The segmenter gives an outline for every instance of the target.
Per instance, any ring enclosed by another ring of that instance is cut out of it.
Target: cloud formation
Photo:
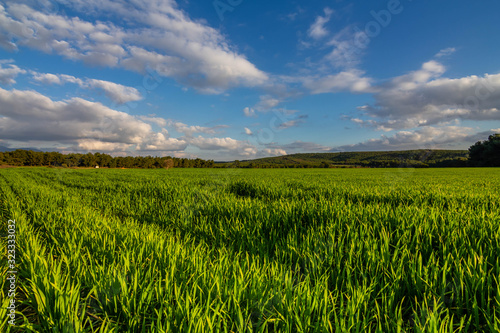
[[[159,153],[172,152],[181,153],[189,146],[197,147],[204,150],[214,150],[231,153],[238,156],[252,157],[256,155],[258,151],[256,147],[245,141],[241,141],[226,137],[225,138],[193,136],[194,133],[215,134],[217,130],[227,126],[221,125],[213,127],[191,126],[171,120],[152,116],[133,116],[126,113],[114,110],[99,103],[89,101],[79,98],[73,98],[62,101],[55,101],[35,91],[5,90],[0,88],[0,131],[6,143],[13,141],[48,143],[66,146],[68,151],[102,151],[114,153],[141,154],[152,152]],[[150,123],[160,126],[170,126],[185,136],[177,138],[170,137],[168,130],[162,127],[159,131],[154,131]]]
[[[15,50],[22,46],[60,55],[66,58],[97,66],[118,67],[142,73],[149,69],[205,93],[219,93],[234,86],[261,87],[268,79],[268,75],[258,69],[242,55],[233,50],[220,32],[201,22],[194,21],[178,8],[175,2],[169,0],[124,2],[116,0],[82,1],[63,2],[73,11],[80,12],[92,17],[93,21],[86,21],[80,18],[67,16],[63,10],[53,13],[35,9],[32,1],[22,0],[20,1],[7,1],[0,5],[0,46],[9,50]],[[106,20],[110,16],[117,18],[120,25]],[[136,28],[139,23],[144,28]]]
[[[254,109],[249,107],[245,107],[243,110],[244,115],[247,117],[255,117],[256,115],[256,114]]]
[[[7,60],[4,60],[0,61],[0,83],[6,85],[8,85],[16,83],[15,79],[17,75],[26,73],[26,71],[13,64],[9,63],[13,61]]]
[[[340,72],[336,74],[316,77],[305,77],[302,79],[304,87],[309,90],[313,94],[342,92],[347,91],[357,93],[370,92],[371,84],[371,79],[364,76],[364,72],[357,69],[352,69]]]
[[[360,143],[349,145],[345,145],[334,148],[332,151],[367,151],[390,150],[436,149],[444,149],[442,148],[457,149],[462,143],[471,144],[477,140],[481,140],[494,132],[481,132],[477,133],[472,130],[474,128],[458,126],[427,126],[412,130],[399,131],[390,136],[382,135],[376,139],[371,139]]]
[[[179,122],[168,119],[167,121],[166,119],[166,125],[175,129],[176,131],[185,135],[188,137],[192,137],[194,133],[216,134],[218,129],[226,128],[229,126],[225,125],[218,125],[213,127],[195,126],[192,125],[190,126],[181,122]]]
[[[331,15],[333,12],[330,8],[326,7],[324,10],[324,16],[318,16],[315,21],[310,27],[308,31],[308,34],[311,38],[316,39],[320,39],[328,35],[328,31],[326,30],[325,25],[330,19]]]
[[[143,98],[140,93],[136,88],[126,86],[109,81],[93,79],[81,79],[70,75],[45,73],[32,72],[33,78],[35,81],[46,84],[57,84],[61,85],[67,83],[73,83],[78,85],[84,89],[93,89],[102,90],[107,97],[117,104],[123,104],[128,102],[141,100]]]
[[[439,51],[435,56],[435,57],[439,58],[451,55],[452,54],[455,52],[456,52],[456,48],[452,47],[448,48],[446,48]]]
[[[199,148],[203,150],[227,150],[236,155],[247,157],[254,157],[258,152],[257,148],[246,141],[242,141],[233,139],[228,137],[224,138],[207,138],[200,136],[188,139],[190,144]]]
[[[482,76],[473,75],[454,79],[442,77],[445,67],[437,61],[433,60],[424,63],[420,69],[395,78],[374,88],[374,97],[376,101],[374,105],[366,105],[358,109],[370,119],[366,120],[354,118],[356,122],[383,130],[403,129],[434,125],[443,125],[452,121],[469,120],[481,121],[494,120],[500,120],[500,74],[486,74]]]
[[[0,115],[4,116],[0,120],[0,130],[4,139],[26,141],[30,140],[41,141],[80,142],[80,140],[96,140],[130,145],[139,145],[147,142],[152,133],[151,126],[126,113],[113,110],[99,103],[92,102],[79,98],[74,98],[64,101],[55,101],[35,91],[5,90],[0,88]]]

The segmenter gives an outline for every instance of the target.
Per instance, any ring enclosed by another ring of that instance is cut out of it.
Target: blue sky
[[[450,0],[434,1],[415,0],[363,1],[299,1],[217,0],[213,1],[125,0],[18,0],[0,2],[0,147],[28,147],[65,152],[103,152],[115,155],[144,155],[198,157],[219,160],[247,159],[305,152],[363,151],[421,149],[463,149],[495,132],[500,132],[500,46],[498,42],[500,2],[491,0],[478,2]]]

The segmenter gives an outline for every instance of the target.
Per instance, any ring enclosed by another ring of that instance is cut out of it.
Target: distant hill
[[[280,168],[281,167],[291,168],[312,167],[420,167],[454,167],[467,166],[468,150],[425,150],[394,151],[362,152],[317,153],[306,153],[287,155],[249,160],[224,163],[224,166],[241,167],[245,168],[260,167]]]
[[[24,150],[28,151],[29,150],[37,152],[41,152],[43,151],[36,148],[9,148],[4,146],[0,146],[0,152],[9,152],[14,151],[19,149],[20,150]]]

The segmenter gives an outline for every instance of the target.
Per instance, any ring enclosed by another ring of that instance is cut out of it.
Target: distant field
[[[0,199],[2,264],[0,268],[2,287],[0,318],[0,331],[41,332],[402,332],[500,332],[500,169],[254,169],[88,170],[32,168],[0,168]],[[7,322],[7,222],[16,219],[16,266],[19,274],[15,330]]]

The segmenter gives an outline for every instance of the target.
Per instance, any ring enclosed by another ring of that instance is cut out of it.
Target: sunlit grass
[[[9,218],[17,221],[20,282],[18,330],[40,332],[325,332],[451,332],[500,331],[500,169],[458,169],[226,170],[193,169],[161,170],[82,170],[13,168],[0,170],[0,197],[3,232]],[[9,331],[2,308],[1,331]],[[6,255],[0,278],[5,283]]]

